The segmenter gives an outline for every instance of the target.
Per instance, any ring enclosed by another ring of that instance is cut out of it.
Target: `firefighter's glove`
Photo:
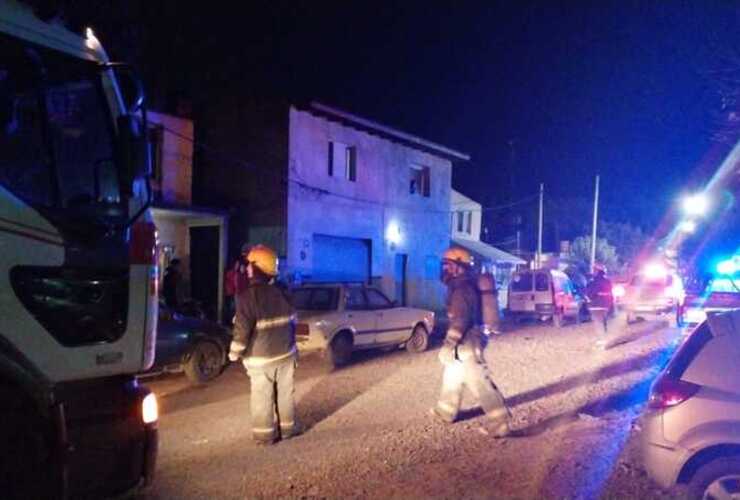
[[[453,363],[456,359],[456,353],[455,355],[456,348],[447,343],[440,348],[438,356],[439,360],[443,365],[447,365]]]
[[[239,357],[239,353],[232,351],[230,351],[228,355],[228,357],[229,361],[234,362],[238,361],[240,356]]]

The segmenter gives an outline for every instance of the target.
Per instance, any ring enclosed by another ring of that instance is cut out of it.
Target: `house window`
[[[464,212],[458,210],[457,215],[457,232],[463,232],[464,222]]]
[[[410,167],[410,178],[409,191],[411,195],[416,194],[425,197],[430,197],[430,171],[429,167],[426,167],[414,165]]]
[[[152,170],[152,176],[153,180],[162,182],[162,163],[163,153],[164,131],[163,125],[159,124],[150,124],[148,132],[149,145],[151,154]]]
[[[472,234],[472,211],[468,211],[466,214],[466,223],[465,232],[468,234]]]
[[[344,178],[352,182],[356,182],[356,148],[342,143],[332,141],[329,142],[328,165],[328,176],[343,175]]]

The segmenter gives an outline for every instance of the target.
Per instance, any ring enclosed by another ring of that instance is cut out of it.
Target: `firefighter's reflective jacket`
[[[477,283],[469,276],[465,275],[451,279],[448,284],[447,305],[449,324],[445,341],[447,345],[455,347],[463,342],[478,346],[482,340],[480,331],[478,327],[481,323],[481,301]]]
[[[231,354],[243,357],[247,366],[262,366],[277,362],[296,354],[294,326],[295,321],[294,310],[282,290],[272,284],[256,284],[248,287],[240,292],[236,301],[236,317],[231,345]]]

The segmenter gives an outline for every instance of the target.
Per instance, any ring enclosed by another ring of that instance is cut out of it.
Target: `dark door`
[[[216,314],[218,299],[218,281],[220,272],[219,265],[219,228],[216,226],[190,227],[190,260],[191,294],[193,299],[201,303],[209,319],[216,320]]]
[[[395,299],[398,305],[405,306],[407,298],[406,295],[406,278],[407,262],[408,256],[405,254],[396,254],[395,259]]]

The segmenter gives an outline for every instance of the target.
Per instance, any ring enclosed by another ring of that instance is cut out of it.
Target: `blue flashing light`
[[[737,272],[738,268],[736,263],[733,259],[721,261],[717,264],[716,269],[719,274],[726,275],[731,275]]]

